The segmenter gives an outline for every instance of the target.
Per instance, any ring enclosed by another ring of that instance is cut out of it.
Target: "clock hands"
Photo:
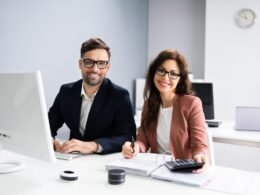
[[[243,19],[247,20],[247,14],[246,16],[245,12],[242,12],[238,15],[240,15],[240,17],[245,18]]]

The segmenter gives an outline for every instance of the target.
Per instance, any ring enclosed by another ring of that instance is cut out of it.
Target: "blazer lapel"
[[[81,138],[82,138],[82,136],[79,130],[80,124],[80,113],[82,101],[81,93],[82,85],[82,79],[81,82],[78,82],[75,87],[75,92],[74,90],[73,97],[74,95],[73,99],[75,99],[74,103],[75,103],[72,109],[73,119],[73,124],[75,124],[74,128],[78,131],[74,131],[75,134],[76,132],[76,137]]]

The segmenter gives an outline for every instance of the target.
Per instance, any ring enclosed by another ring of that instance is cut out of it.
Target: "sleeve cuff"
[[[96,153],[102,153],[103,151],[103,147],[99,144],[97,142],[98,150],[97,149]]]

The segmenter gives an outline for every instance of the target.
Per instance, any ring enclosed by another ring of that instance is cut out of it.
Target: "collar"
[[[82,81],[81,94],[81,98],[82,96],[87,100],[93,101],[98,91],[98,90],[94,93],[92,97],[90,97],[86,94],[83,86],[83,82]]]

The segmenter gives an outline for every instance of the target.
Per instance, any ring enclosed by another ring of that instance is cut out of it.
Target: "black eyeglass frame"
[[[88,68],[93,68],[95,64],[96,64],[99,69],[104,69],[106,68],[108,63],[109,63],[109,61],[101,60],[95,60],[97,61],[90,59],[85,59],[81,58],[81,60],[82,60],[85,67]],[[91,63],[92,64],[88,64],[87,62]]]
[[[165,76],[165,74],[168,74],[169,79],[175,80],[182,75],[180,74],[179,74],[173,71],[168,71],[166,70],[162,67],[158,67],[156,71],[156,74],[160,76]]]

